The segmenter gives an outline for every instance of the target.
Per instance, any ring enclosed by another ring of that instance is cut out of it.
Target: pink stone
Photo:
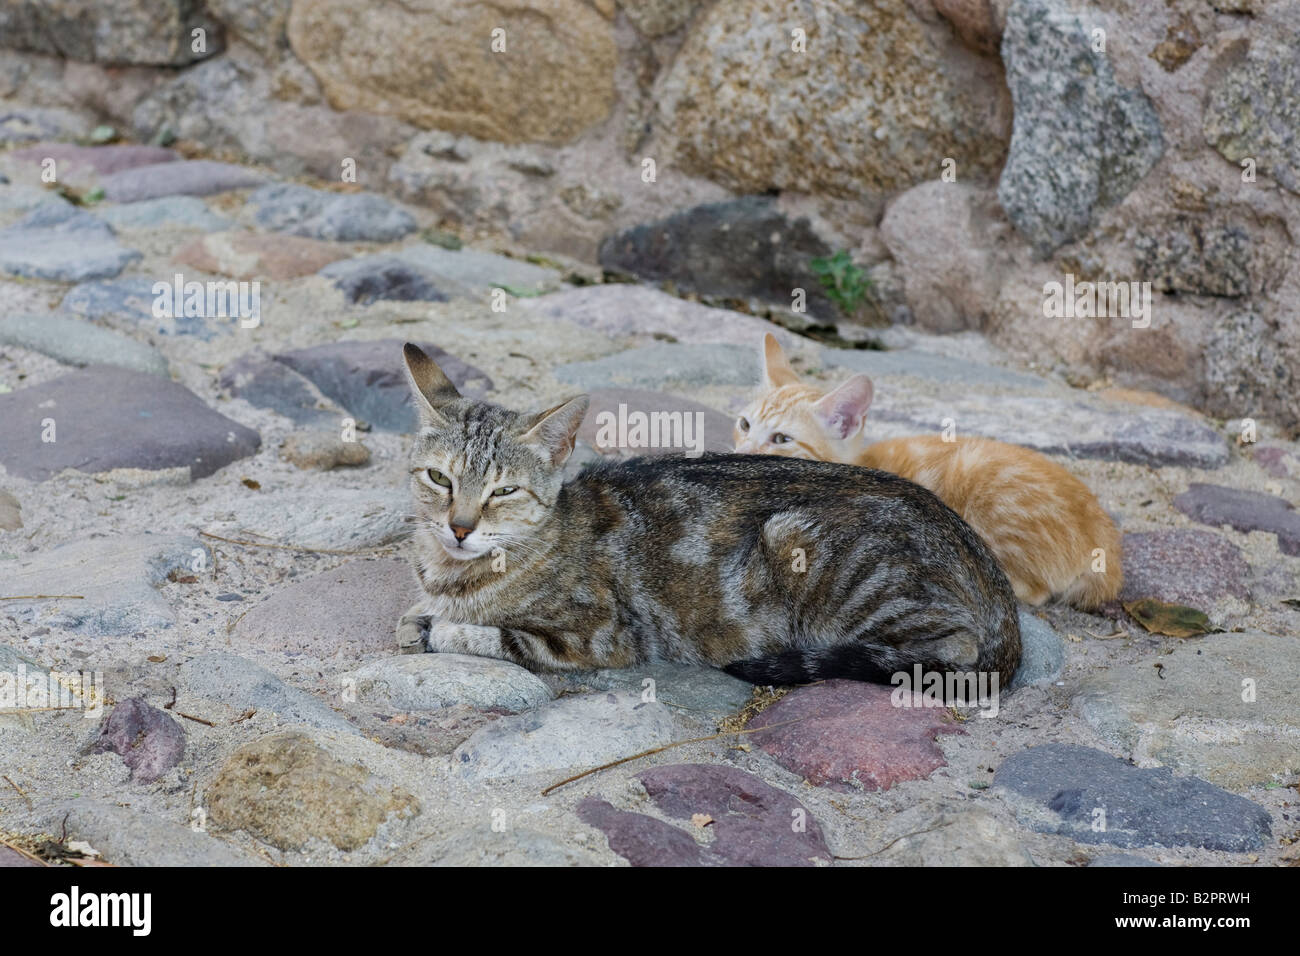
[[[796,690],[751,721],[750,729],[773,728],[753,735],[753,741],[785,768],[820,786],[843,791],[855,789],[886,790],[901,781],[924,778],[947,763],[934,738],[938,733],[965,733],[944,707],[896,707],[892,701],[893,688],[847,680],[832,680]]]

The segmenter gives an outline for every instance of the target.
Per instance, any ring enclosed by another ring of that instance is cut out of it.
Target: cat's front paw
[[[428,639],[431,622],[430,616],[416,613],[408,613],[399,620],[396,629],[396,640],[400,654],[412,654],[423,653],[428,650]]]

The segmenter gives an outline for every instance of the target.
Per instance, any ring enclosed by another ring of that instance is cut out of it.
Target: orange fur
[[[1019,599],[1034,606],[1055,598],[1087,610],[1118,596],[1122,581],[1119,531],[1088,488],[1070,472],[1035,451],[986,438],[968,438],[950,442],[935,434],[871,442],[862,434],[873,388],[865,376],[855,376],[829,393],[799,382],[772,335],[765,336],[763,393],[740,415],[733,433],[737,452],[780,455],[861,465],[892,472],[930,489],[984,538],[1003,567]],[[1096,549],[1104,555],[1104,570],[1093,571]]]

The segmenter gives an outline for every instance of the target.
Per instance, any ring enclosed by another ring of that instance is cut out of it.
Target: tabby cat
[[[866,375],[855,375],[829,393],[800,382],[773,335],[766,334],[763,347],[764,383],[762,392],[738,417],[733,437],[738,451],[853,464],[892,472],[930,489],[984,538],[1005,571],[1019,599],[1035,606],[1054,598],[1088,610],[1117,597],[1122,583],[1119,531],[1088,488],[1064,468],[1032,450],[985,438],[967,438],[950,442],[935,434],[872,442],[864,436],[865,415],[873,396],[873,384]]]
[[[415,345],[405,345],[405,362],[421,421],[409,464],[417,514],[418,577],[427,596],[399,621],[396,638],[403,651],[455,652],[506,659],[534,669],[625,667],[657,659],[712,665],[757,684],[786,684],[836,676],[887,683],[899,671],[982,673],[1006,686],[1020,659],[1017,606],[1006,578],[979,537],[931,493],[896,476],[837,464],[737,455],[657,456],[591,466],[565,484],[561,475],[588,403],[581,395],[540,413],[521,413],[462,397],[434,362]]]

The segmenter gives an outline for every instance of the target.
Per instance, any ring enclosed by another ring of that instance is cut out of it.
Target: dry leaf
[[[1122,604],[1124,609],[1149,632],[1182,638],[1197,636],[1211,632],[1212,626],[1207,615],[1193,608],[1151,599],[1142,599]]]
[[[714,819],[709,815],[700,813],[694,813],[691,818],[691,822],[696,826],[702,829],[710,824],[714,823]]]

